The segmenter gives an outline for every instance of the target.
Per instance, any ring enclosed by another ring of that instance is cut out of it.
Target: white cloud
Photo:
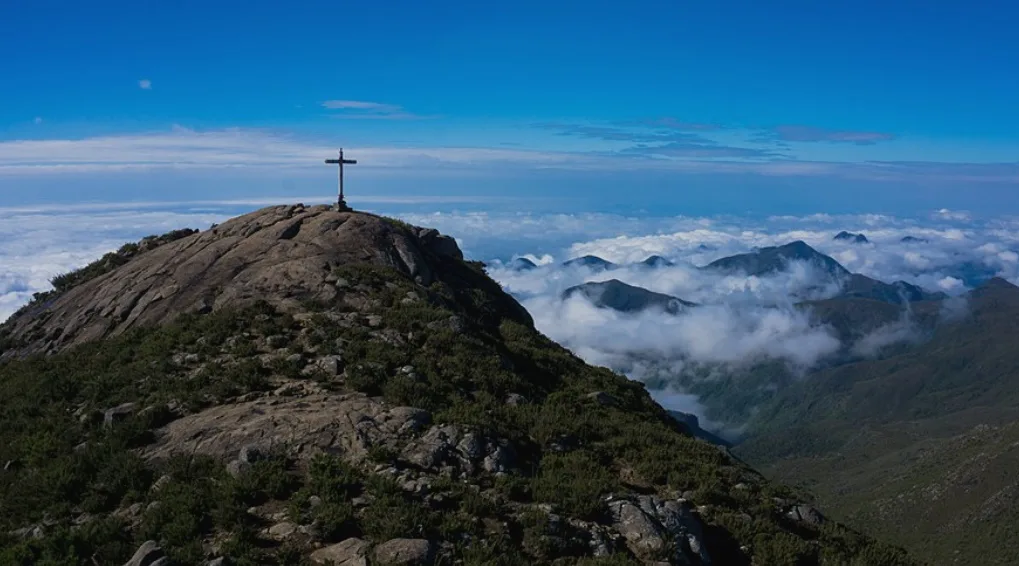
[[[135,241],[150,234],[161,234],[173,229],[184,227],[204,228],[214,222],[222,221],[226,216],[220,213],[136,209],[113,206],[106,210],[86,209],[55,209],[43,210],[0,208],[0,321],[4,320],[22,305],[29,301],[34,293],[51,289],[49,282],[52,277],[82,266],[129,241]]]
[[[145,90],[151,90],[152,88],[152,84],[151,80],[147,79],[142,79],[138,81],[138,85],[140,89]]]
[[[394,111],[398,111],[402,108],[397,105],[374,102],[347,100],[330,100],[322,103],[322,106],[329,109],[348,109],[367,110],[386,111],[390,112]]]
[[[81,139],[18,140],[0,141],[0,173],[27,174],[102,172],[167,168],[320,168],[325,158],[334,154],[336,148],[326,144],[299,140],[294,137],[267,131],[238,129],[199,131],[176,127],[168,132],[93,137]],[[573,154],[504,149],[464,148],[451,147],[418,148],[360,147],[348,152],[360,161],[357,169],[412,169],[418,176],[423,170],[441,168],[492,168],[501,166],[558,167],[576,167],[582,160]]]
[[[328,100],[321,103],[324,108],[332,110],[341,110],[332,116],[341,118],[398,120],[405,119],[420,119],[425,117],[408,112],[401,106],[392,104],[366,101],[348,100]]]

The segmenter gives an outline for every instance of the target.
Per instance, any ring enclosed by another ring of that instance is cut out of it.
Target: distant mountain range
[[[719,259],[701,269],[725,273],[764,276],[787,270],[792,262],[805,262],[827,275],[829,282],[841,284],[841,292],[835,297],[849,299],[867,299],[895,305],[924,301],[935,301],[947,298],[944,293],[927,291],[918,286],[902,281],[887,283],[859,274],[853,274],[831,257],[821,253],[800,240],[783,246],[761,248],[755,251]],[[654,307],[675,314],[697,304],[675,296],[659,293],[614,279],[605,282],[587,283],[569,288],[563,294],[563,299],[579,294],[601,308],[609,308],[630,313]],[[619,266],[595,256],[585,256],[568,262],[563,265],[584,265],[600,270],[612,269]],[[675,264],[660,256],[652,256],[638,264],[647,267],[661,267]]]

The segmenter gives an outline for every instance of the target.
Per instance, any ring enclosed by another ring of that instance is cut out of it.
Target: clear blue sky
[[[363,196],[525,200],[513,206],[599,208],[619,206],[680,212],[814,212],[903,211],[946,207],[1019,213],[1019,10],[1008,1],[819,1],[501,2],[318,2],[150,0],[80,2],[43,0],[7,0],[0,4],[0,206],[40,202],[206,199],[330,194],[332,173],[318,164],[339,144],[361,160],[348,185]]]

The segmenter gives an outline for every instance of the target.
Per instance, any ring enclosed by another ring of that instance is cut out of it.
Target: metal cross
[[[340,211],[350,210],[346,204],[344,195],[343,170],[343,166],[346,164],[356,164],[357,160],[344,159],[343,150],[341,147],[337,159],[330,159],[324,160],[326,164],[338,164],[338,183],[339,193],[337,207]]]

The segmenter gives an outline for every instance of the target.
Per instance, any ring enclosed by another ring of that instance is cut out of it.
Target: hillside
[[[911,564],[903,554],[827,520],[795,492],[769,482],[718,448],[693,438],[637,384],[607,370],[593,368],[535,331],[527,312],[463,255],[450,237],[373,215],[293,206],[268,208],[135,254],[121,265],[94,264],[69,287],[38,298],[0,328],[0,563],[5,564],[369,564],[759,564]]]
[[[759,414],[750,429],[756,431],[736,452],[781,480],[809,485],[839,517],[870,532],[887,534],[934,564],[1013,564],[1019,561],[1019,537],[1011,505],[1004,504],[1019,487],[1019,475],[1015,463],[1016,421],[1019,416],[1019,353],[1011,339],[1019,328],[1019,288],[997,278],[971,293],[958,319],[939,323],[926,341],[879,359],[860,361],[819,372],[788,388]],[[922,324],[924,307],[918,317]]]

